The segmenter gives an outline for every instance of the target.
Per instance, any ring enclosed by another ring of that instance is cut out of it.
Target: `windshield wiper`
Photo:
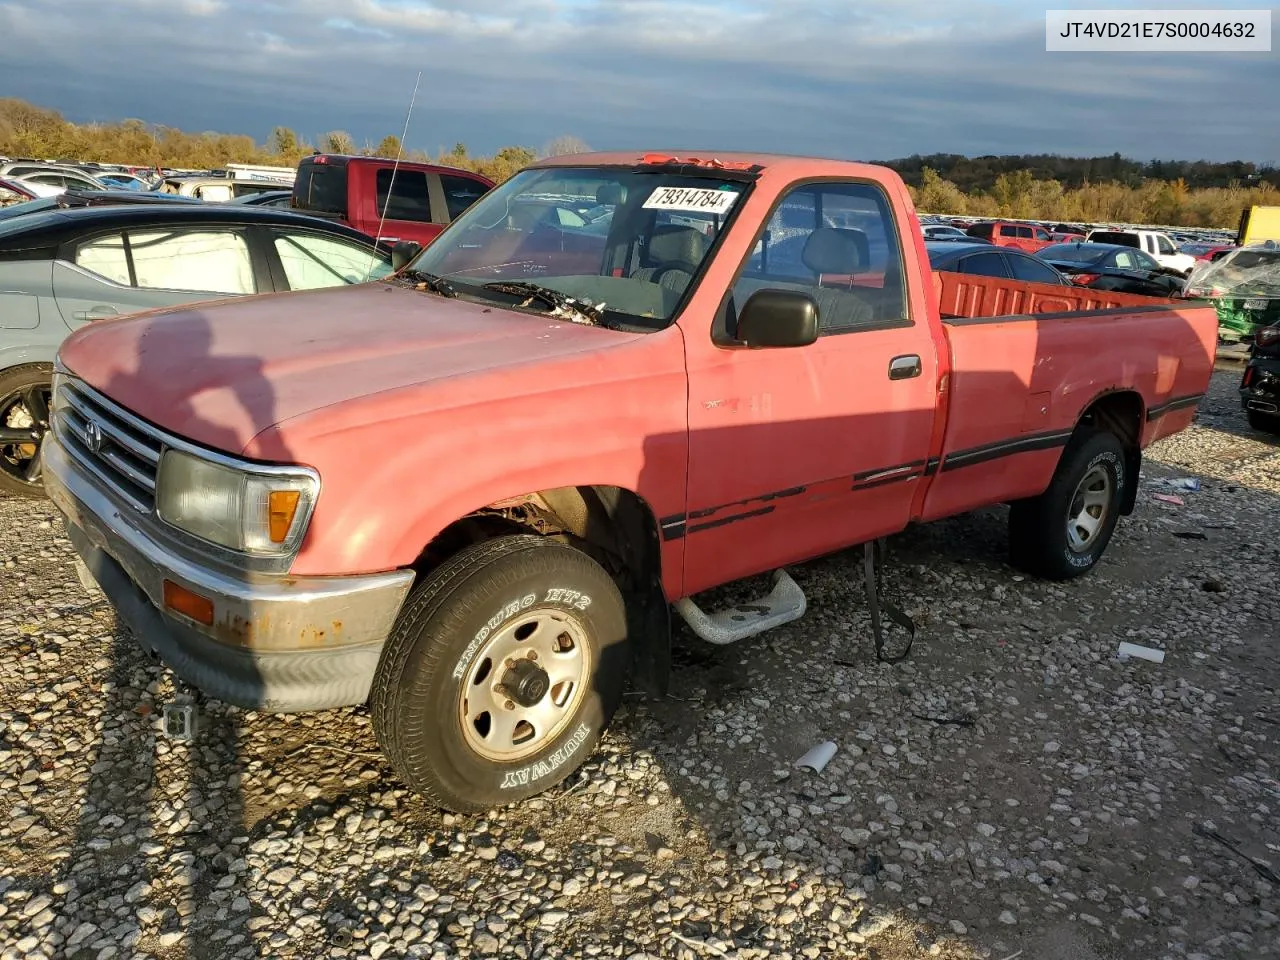
[[[526,298],[518,305],[525,307],[536,300],[551,307],[550,315],[581,324],[606,326],[603,302],[598,304],[586,299],[576,299],[554,289],[525,281],[496,281],[483,284],[483,289]]]
[[[399,276],[414,283],[416,289],[424,289],[448,297],[458,297],[458,292],[447,280],[434,274],[414,269],[406,269]]]

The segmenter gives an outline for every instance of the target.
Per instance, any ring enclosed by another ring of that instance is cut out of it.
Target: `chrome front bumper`
[[[45,492],[63,516],[70,539],[84,565],[143,646],[160,657],[179,677],[214,698],[248,708],[279,712],[309,711],[365,702],[380,652],[415,577],[411,571],[344,577],[233,576],[183,556],[140,530],[135,512],[111,498],[94,480],[79,470],[51,430],[42,445]],[[212,625],[204,625],[164,606],[165,580],[210,600],[214,613]]]

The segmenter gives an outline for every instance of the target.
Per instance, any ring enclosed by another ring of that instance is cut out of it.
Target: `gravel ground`
[[[69,547],[45,502],[0,502],[0,880],[0,958],[393,957],[934,957],[1042,960],[1280,957],[1280,854],[1277,692],[1280,552],[1280,448],[1249,432],[1236,405],[1234,371],[1219,373],[1195,427],[1150,451],[1137,515],[1122,523],[1106,562],[1088,579],[1061,586],[1022,579],[1004,564],[1004,511],[991,510],[905,534],[889,548],[890,592],[921,626],[911,658],[894,666],[874,662],[855,551],[794,569],[811,600],[807,618],[736,648],[711,649],[685,638],[671,701],[629,697],[602,749],[560,788],[522,806],[471,819],[440,814],[404,791],[377,754],[365,710],[280,718],[211,707],[193,745],[159,736],[158,708],[175,696],[169,676],[137,651],[105,605],[90,602],[74,575]],[[1201,477],[1180,507],[1154,500],[1160,478]],[[796,758],[824,739],[839,749],[821,775],[795,769]],[[1116,658],[1122,639],[1166,650],[1163,664]]]

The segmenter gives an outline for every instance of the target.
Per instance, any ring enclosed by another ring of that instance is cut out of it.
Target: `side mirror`
[[[397,272],[407,265],[422,249],[421,244],[413,241],[399,241],[393,246],[391,254],[391,263],[393,271]]]
[[[795,347],[806,346],[816,341],[819,329],[817,301],[811,296],[800,292],[763,289],[751,295],[739,313],[737,324],[737,339],[749,348],[770,347]]]

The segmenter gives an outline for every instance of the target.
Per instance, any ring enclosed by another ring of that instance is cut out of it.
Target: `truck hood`
[[[470,377],[618,345],[640,335],[545,319],[535,315],[424,293],[395,283],[377,282],[354,287],[214,301],[89,324],[64,341],[59,357],[71,373],[145,419],[194,442],[229,452],[243,452],[264,429],[310,412],[357,398],[458,377]]]

